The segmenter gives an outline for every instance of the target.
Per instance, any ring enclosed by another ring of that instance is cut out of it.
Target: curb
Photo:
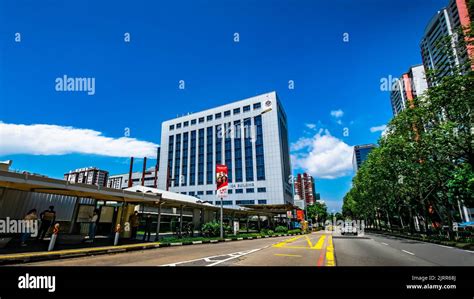
[[[115,246],[106,246],[97,248],[75,249],[64,250],[63,252],[42,252],[15,254],[5,257],[0,256],[0,265],[17,264],[61,259],[81,257],[108,254],[112,254],[142,250],[151,249],[189,245],[196,245],[201,244],[225,242],[247,240],[254,240],[258,239],[300,235],[304,233],[298,233],[294,234],[287,234],[283,235],[281,234],[269,236],[270,235],[250,237],[243,237],[197,241],[184,242],[166,243],[160,243],[156,242],[143,244],[123,245]]]

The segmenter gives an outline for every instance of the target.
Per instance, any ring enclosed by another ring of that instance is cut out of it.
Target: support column
[[[249,233],[249,215],[247,215],[246,221],[247,233]]]
[[[161,207],[162,203],[160,202],[159,201],[158,208],[157,221],[157,225],[155,241],[159,241],[160,228],[161,222]]]
[[[262,231],[261,230],[261,222],[260,215],[257,215],[258,219],[258,232]]]
[[[205,214],[204,214],[205,212],[203,208],[201,208],[200,211],[200,226],[199,228],[201,236],[202,236],[203,232],[202,233],[202,228],[204,224],[205,218]]]
[[[77,216],[79,208],[80,198],[81,197],[77,196],[75,201],[73,213],[70,226],[69,229],[69,234],[72,234],[74,229],[74,225],[76,224]],[[114,226],[112,226],[112,229],[114,229]]]
[[[179,228],[180,226],[179,233],[179,237],[182,237],[183,221],[183,205],[181,205],[180,208],[180,221]]]

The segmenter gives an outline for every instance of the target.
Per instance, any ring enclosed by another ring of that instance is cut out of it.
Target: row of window
[[[181,194],[186,195],[194,196],[199,195],[204,195],[204,191],[200,191],[194,192],[196,191],[190,191],[189,193],[185,192],[181,192]],[[257,188],[257,192],[260,193],[264,193],[266,192],[266,188],[264,187],[259,187],[261,188]],[[246,188],[245,191],[245,193],[255,193],[255,189],[253,188]],[[244,189],[235,189],[235,194],[242,194],[244,193]],[[215,194],[215,191],[213,190],[206,190],[205,193],[207,195],[211,195]],[[228,189],[228,194],[233,194],[234,189]]]
[[[255,200],[236,200],[235,203],[235,205],[251,205],[255,204]],[[231,200],[224,200],[223,202],[222,200],[222,205],[233,205],[233,201]],[[257,200],[257,204],[267,204],[267,200]],[[221,201],[215,201],[214,205],[221,205]]]
[[[209,115],[205,117],[201,117],[197,119],[194,119],[190,121],[186,121],[182,123],[177,123],[175,126],[174,124],[169,126],[169,130],[179,129],[183,127],[187,127],[190,125],[195,125],[198,123],[204,123],[206,119],[206,121],[211,121],[214,119],[218,119],[222,118],[222,112],[221,114],[220,112],[213,115]],[[224,111],[223,115],[226,117],[230,116],[232,111],[233,115],[237,115],[241,113],[241,110],[243,113],[248,112],[252,109],[250,105],[245,106],[241,108],[236,108],[231,111],[231,110]],[[261,108],[261,103],[259,102],[253,104],[253,110],[257,110]]]
[[[263,136],[262,116],[259,115],[253,118],[256,131],[255,149],[250,134],[237,134],[232,138],[232,134],[226,134],[223,139],[221,129],[223,128],[225,132],[232,130],[239,132],[244,131],[241,129],[252,125],[252,119],[248,118],[218,125],[191,131],[169,136],[168,159],[168,167],[169,175],[174,187],[192,185],[196,185],[213,184],[214,180],[213,172],[215,165],[224,163],[228,168],[228,179],[229,183],[236,182],[244,182],[244,175],[246,181],[254,181],[254,158],[256,162],[256,180],[260,181],[265,180],[265,170]],[[191,161],[188,162],[188,155]],[[191,169],[188,170],[188,163]],[[173,154],[175,158],[173,162]],[[245,168],[243,163],[245,160]],[[188,150],[188,143],[190,147]]]

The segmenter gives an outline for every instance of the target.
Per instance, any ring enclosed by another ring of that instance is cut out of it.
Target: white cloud
[[[341,140],[331,135],[327,129],[321,129],[311,138],[303,137],[291,145],[293,167],[301,169],[316,177],[321,178],[332,179],[348,175],[352,170],[352,163],[353,147],[347,144]]]
[[[385,125],[381,125],[379,126],[372,127],[370,128],[370,132],[373,132],[371,133],[382,131],[382,132],[386,130],[387,126]]]
[[[334,110],[330,112],[330,115],[336,118],[339,118],[343,116],[344,114],[344,112],[340,109],[336,110]]]
[[[310,129],[315,129],[316,128],[316,124],[308,123],[304,125],[306,126],[306,127]]]
[[[46,155],[60,155],[76,153],[101,155],[115,157],[128,157],[132,156],[141,157],[156,157],[156,148],[158,145],[150,142],[138,140],[134,138],[125,137],[115,138],[103,136],[101,132],[88,129],[82,129],[66,126],[39,124],[26,125],[20,124],[12,124],[0,123],[0,155],[19,154]]]

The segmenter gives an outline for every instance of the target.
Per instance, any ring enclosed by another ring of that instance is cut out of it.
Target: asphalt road
[[[112,266],[116,265],[123,266],[438,266],[474,266],[474,252],[428,243],[372,234],[367,234],[363,236],[342,236],[337,233],[318,232],[313,234],[290,237],[267,238],[210,244],[170,247],[125,253],[84,257],[78,258],[31,263],[28,265],[49,266]]]

